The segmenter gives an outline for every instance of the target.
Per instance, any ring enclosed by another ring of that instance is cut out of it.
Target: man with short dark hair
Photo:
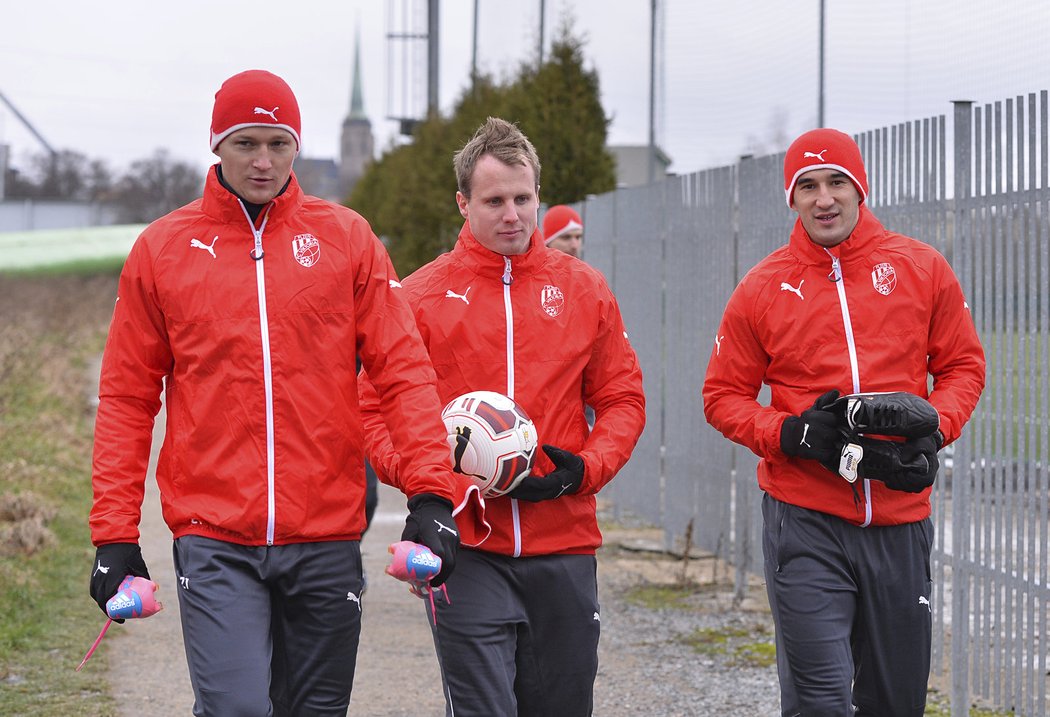
[[[789,240],[748,272],[729,299],[712,351],[703,390],[705,416],[716,429],[759,455],[758,482],[763,492],[765,576],[775,626],[783,715],[837,715],[918,716],[924,713],[931,651],[930,556],[933,534],[929,493],[938,469],[937,450],[958,438],[984,388],[985,357],[962,291],[949,263],[933,247],[884,229],[867,206],[868,181],[859,148],[849,136],[827,128],[804,133],[789,147],[784,160],[785,197],[798,216]],[[756,399],[763,383],[771,388],[771,404],[762,406]]]

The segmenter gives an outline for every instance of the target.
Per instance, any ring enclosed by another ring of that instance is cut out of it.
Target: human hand
[[[531,502],[553,499],[578,492],[584,478],[585,464],[581,457],[569,451],[545,444],[542,448],[556,468],[544,476],[529,476],[523,479],[514,490],[509,493],[510,497]]]
[[[440,571],[430,579],[429,584],[433,587],[439,587],[448,577],[454,568],[456,555],[460,544],[459,534],[452,513],[452,503],[434,494],[422,493],[408,499],[409,514],[401,537],[401,541],[410,541],[424,545],[441,560]]]
[[[932,435],[903,442],[897,442],[860,437],[856,442],[863,448],[863,455],[858,464],[857,469],[859,477],[883,481],[891,489],[912,493],[919,493],[933,485],[939,467],[938,452],[943,442],[943,437],[939,430]]]
[[[90,594],[103,612],[108,615],[106,602],[115,595],[128,575],[150,579],[149,573],[142,557],[140,547],[133,543],[114,543],[97,546],[94,567],[90,580]],[[114,619],[115,622],[122,623],[124,619]]]
[[[819,396],[811,407],[802,412],[801,416],[790,416],[781,424],[780,445],[782,452],[789,456],[804,458],[817,461],[831,472],[838,473],[841,453],[844,442],[841,424],[837,415],[826,409],[838,399],[839,393],[836,389]]]

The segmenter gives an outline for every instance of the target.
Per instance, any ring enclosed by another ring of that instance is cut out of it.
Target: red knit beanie
[[[784,163],[785,195],[788,206],[793,208],[793,192],[800,175],[810,171],[820,169],[834,169],[842,172],[850,178],[859,192],[861,204],[865,201],[868,191],[868,181],[859,147],[850,136],[834,129],[822,128],[804,133],[793,142],[786,152]]]
[[[569,206],[563,205],[556,205],[548,209],[543,220],[543,233],[546,245],[563,233],[570,230],[583,228],[582,220],[577,212]]]
[[[228,135],[247,127],[273,127],[287,131],[294,136],[297,152],[300,147],[300,130],[301,124],[299,108],[292,90],[284,80],[274,74],[261,70],[248,70],[235,75],[225,81],[215,95],[211,126],[211,148],[213,152]]]

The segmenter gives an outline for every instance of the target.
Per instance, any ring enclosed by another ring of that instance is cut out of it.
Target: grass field
[[[83,262],[107,261],[116,258],[122,261],[145,225],[113,225],[77,228],[55,229],[44,229],[20,232],[0,232],[0,272],[17,271],[40,266],[74,265]]]
[[[87,515],[90,503],[91,410],[84,381],[89,360],[101,351],[114,301],[117,275],[112,261],[104,269],[80,266],[72,273],[50,271],[19,275],[0,274],[0,458],[0,713],[6,717],[71,715],[98,717],[116,715],[115,707],[97,673],[73,671],[105,620],[86,592],[94,553],[88,536]]]

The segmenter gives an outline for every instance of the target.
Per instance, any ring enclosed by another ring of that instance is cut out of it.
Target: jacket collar
[[[886,233],[885,228],[868,208],[866,204],[860,204],[858,222],[850,236],[838,245],[826,248],[813,242],[804,228],[800,218],[797,218],[789,241],[790,251],[806,264],[827,265],[830,255],[838,258],[843,265],[866,258],[878,247]]]
[[[233,223],[248,222],[247,216],[239,198],[221,184],[217,174],[218,163],[210,168],[206,180],[202,201],[202,211],[208,216],[224,223]],[[304,202],[304,196],[293,170],[286,190],[269,202],[269,207],[262,210],[261,217],[269,213],[268,226],[273,226],[275,222],[280,222],[294,215]]]
[[[531,236],[528,250],[523,254],[506,257],[484,247],[474,236],[468,222],[464,223],[453,251],[454,256],[465,265],[479,275],[484,276],[503,277],[506,267],[505,259],[510,259],[512,276],[534,273],[545,263],[547,248],[544,243],[542,233],[538,226]]]

